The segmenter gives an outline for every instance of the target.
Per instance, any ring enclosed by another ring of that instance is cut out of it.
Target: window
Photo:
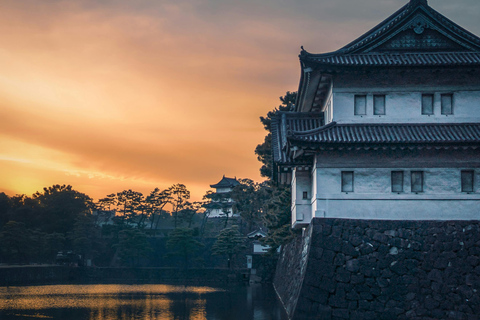
[[[309,192],[305,191],[303,193],[303,199],[308,199],[308,193]]]
[[[385,115],[385,95],[375,95],[373,96],[374,108],[374,115]]]
[[[474,171],[472,170],[464,170],[462,171],[461,172],[461,191],[464,192],[474,192]]]
[[[453,113],[453,95],[451,94],[442,94],[441,97],[441,114],[444,115],[452,115]]]
[[[342,173],[341,180],[342,178],[341,184],[342,182],[341,191],[344,192],[353,192],[353,183],[354,175],[353,171],[342,171]]]
[[[355,95],[354,100],[354,111],[355,115],[366,115],[366,95]]]
[[[411,192],[423,192],[423,186],[424,182],[423,171],[412,171],[411,174]]]
[[[432,115],[434,114],[433,101],[433,94],[422,94],[422,114],[425,115]]]
[[[391,191],[394,192],[402,192],[404,191],[403,187],[404,177],[403,171],[392,171],[391,174]]]

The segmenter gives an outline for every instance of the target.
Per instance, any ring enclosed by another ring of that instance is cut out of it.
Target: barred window
[[[462,171],[461,172],[461,191],[464,192],[474,192],[474,171],[472,170],[464,170]]]
[[[366,115],[366,95],[355,95],[354,100],[354,114],[357,115]]]
[[[411,174],[411,192],[423,192],[424,182],[424,178],[423,171],[412,171]]]
[[[404,182],[404,172],[402,171],[392,171],[391,174],[391,191],[394,192],[403,192],[404,190],[403,186]]]
[[[341,180],[341,191],[344,192],[353,192],[354,190],[353,185],[354,187],[354,175],[353,171],[342,171]]]
[[[384,115],[386,114],[385,109],[385,95],[375,95],[373,96],[374,108],[374,115]]]
[[[433,94],[422,94],[422,114],[425,115],[432,115],[434,114],[433,99]]]
[[[442,94],[441,97],[441,114],[444,115],[452,115],[453,113],[453,95],[451,94]]]

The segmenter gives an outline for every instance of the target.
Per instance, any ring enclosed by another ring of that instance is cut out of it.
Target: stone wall
[[[477,319],[480,312],[480,221],[404,221],[329,219],[314,218],[304,237],[299,236],[293,243],[285,247],[280,258],[274,285],[291,319],[464,319]]]

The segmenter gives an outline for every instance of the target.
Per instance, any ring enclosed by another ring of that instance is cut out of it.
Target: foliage
[[[273,110],[268,112],[266,117],[260,117],[260,120],[268,132],[262,144],[257,145],[255,152],[258,159],[262,164],[260,171],[261,175],[271,180],[267,182],[261,187],[264,192],[264,198],[269,200],[265,202],[264,210],[263,221],[268,230],[267,236],[264,240],[265,244],[271,245],[271,252],[275,251],[279,246],[288,242],[292,239],[290,204],[291,192],[289,187],[276,185],[272,179],[275,173],[274,170],[272,144],[272,120],[278,111],[293,111],[295,101],[297,94],[296,92],[287,92],[284,96],[280,97],[281,105]]]
[[[212,248],[212,253],[215,255],[226,255],[228,259],[228,268],[231,268],[231,262],[234,256],[238,253],[245,249],[245,238],[239,231],[238,226],[232,226],[221,231],[215,243]]]
[[[118,249],[119,257],[121,258],[122,264],[134,267],[139,265],[140,259],[148,256],[148,254],[151,250],[147,237],[145,233],[138,229],[126,229],[119,232],[119,242],[116,246]]]
[[[228,224],[229,219],[231,215],[232,201],[231,196],[231,192],[218,192],[208,191],[203,197],[204,201],[202,205],[208,213],[208,215],[214,210],[220,210],[220,216],[224,218],[224,228],[226,228]]]
[[[31,239],[31,234],[23,222],[10,221],[5,225],[4,225],[0,233],[0,245],[1,251],[5,261],[9,261],[19,263],[27,263],[30,253],[31,247],[30,243]]]
[[[177,228],[170,233],[166,246],[170,251],[171,249],[171,254],[181,256],[183,259],[185,268],[188,268],[189,264],[189,259],[191,255],[197,252],[201,248],[205,245],[194,238],[192,229],[182,228]]]
[[[239,179],[240,184],[234,187],[231,193],[231,195],[233,202],[233,209],[235,213],[239,213],[242,218],[247,224],[247,231],[250,232],[254,226],[260,223],[261,221],[264,210],[264,204],[267,199],[267,194],[265,193],[266,183],[257,183],[250,179]]]
[[[33,200],[36,213],[34,220],[36,223],[36,227],[45,232],[50,233],[54,232],[65,233],[73,229],[74,223],[79,216],[90,214],[93,207],[92,199],[86,195],[75,190],[69,185],[55,185],[43,189],[43,193],[37,192],[33,195]],[[28,202],[26,198],[24,202]]]
[[[119,208],[123,218],[128,222],[132,223],[136,220],[139,227],[143,221],[143,194],[129,189],[130,190],[125,190],[121,192],[117,193],[117,202],[116,204]],[[137,219],[139,215],[141,219]]]
[[[172,208],[172,214],[174,217],[174,224],[175,228],[177,228],[178,222],[178,213],[185,208],[185,207],[187,203],[190,198],[190,190],[189,192],[185,185],[181,184],[174,184],[174,185],[170,187],[170,194],[172,198],[171,200]]]
[[[263,221],[268,230],[267,237],[263,239],[264,244],[270,246],[270,253],[276,252],[279,246],[286,244],[293,238],[293,233],[291,227],[291,213],[290,209],[291,197],[291,191],[289,186],[274,186],[267,189],[266,191],[269,195],[265,208],[265,214],[263,217]]]
[[[99,249],[101,249],[102,242],[100,240],[100,230],[95,224],[92,216],[83,216],[78,218],[74,225],[73,232],[72,230],[71,236],[73,244],[73,247],[76,253],[81,255],[83,260],[88,259],[93,259],[97,254]]]
[[[155,229],[157,229],[159,221],[160,215],[164,212],[163,210],[166,205],[172,201],[171,189],[160,190],[159,188],[155,188],[145,199],[145,209],[147,214],[150,218],[151,222],[150,225],[150,229],[154,229],[153,228],[155,224]]]
[[[257,145],[255,152],[259,161],[262,162],[262,166],[260,169],[261,176],[271,179],[274,173],[273,166],[273,160],[271,140],[272,138],[271,131],[271,127],[272,119],[278,111],[292,111],[296,99],[297,93],[287,91],[284,97],[280,97],[281,105],[273,110],[268,112],[266,117],[260,117],[260,120],[268,132],[262,144]]]

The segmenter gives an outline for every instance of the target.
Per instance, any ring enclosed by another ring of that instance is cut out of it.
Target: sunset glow
[[[262,180],[254,150],[266,134],[258,118],[280,104],[278,97],[297,89],[300,68],[297,56],[302,44],[308,51],[317,53],[335,50],[362,34],[407,2],[407,0],[315,1],[231,1],[201,0],[159,1],[135,0],[105,1],[2,0],[0,13],[0,147],[0,193],[29,195],[52,184],[68,184],[96,199],[127,188],[146,193],[157,187],[164,189],[175,183],[185,184],[196,201],[224,175]],[[480,35],[480,2],[473,0],[428,0],[432,7],[475,34]]]

